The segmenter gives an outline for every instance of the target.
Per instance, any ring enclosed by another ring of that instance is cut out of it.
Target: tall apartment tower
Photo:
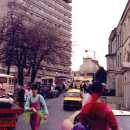
[[[39,21],[43,20],[47,23],[45,24],[50,24],[51,26],[56,27],[60,30],[60,37],[63,41],[63,43],[65,46],[64,50],[64,54],[63,54],[65,58],[63,59],[62,60],[61,64],[55,65],[44,63],[43,68],[44,72],[42,71],[39,72],[39,77],[46,76],[54,77],[57,76],[65,77],[69,78],[71,69],[70,70],[71,62],[71,50],[72,52],[71,45],[72,45],[71,38],[71,22],[72,24],[71,17],[72,17],[71,10],[72,12],[71,0],[0,0],[0,19],[5,16],[6,16],[11,12],[12,12],[17,15],[18,14],[23,14],[30,18],[31,18],[32,21]]]

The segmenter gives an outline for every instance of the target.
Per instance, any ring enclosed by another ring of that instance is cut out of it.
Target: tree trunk
[[[23,86],[24,80],[24,72],[23,68],[24,70],[23,66],[18,66],[18,84],[22,86]]]
[[[37,68],[34,64],[32,67],[31,74],[31,84],[34,83],[38,70],[38,66]]]
[[[7,68],[7,75],[11,74],[10,73],[10,65],[8,65]]]

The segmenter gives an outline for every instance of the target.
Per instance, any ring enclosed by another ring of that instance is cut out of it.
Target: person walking
[[[44,99],[42,95],[38,94],[38,86],[35,84],[33,84],[31,88],[32,90],[32,94],[28,98],[25,104],[25,111],[29,111],[31,112],[30,117],[30,121],[31,129],[34,130],[39,130],[40,124],[42,117],[40,113],[40,112],[44,114],[44,119],[47,120],[49,114],[48,111],[45,100]]]
[[[24,87],[23,89],[21,86],[18,88],[17,98],[18,104],[22,109],[24,109],[25,101],[25,97],[24,99],[25,93]]]
[[[83,125],[88,127],[88,125],[90,129],[91,127],[91,130],[109,130],[111,127],[111,130],[119,130],[117,121],[115,115],[114,115],[110,106],[102,101],[100,97],[101,96],[104,89],[102,85],[98,82],[96,83],[94,83],[90,91],[91,97],[90,96],[88,101],[86,101],[86,102],[83,106],[80,113],[79,118],[80,121]]]
[[[32,93],[31,87],[29,86],[28,85],[25,89],[25,96],[24,94],[25,102],[28,98],[29,97],[30,97]]]
[[[95,75],[94,80],[97,81],[101,83],[106,83],[107,81],[107,73],[105,69],[104,69],[101,65],[97,71],[96,71]]]

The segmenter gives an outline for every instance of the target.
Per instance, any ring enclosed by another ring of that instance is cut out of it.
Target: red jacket
[[[118,130],[118,126],[116,118],[113,113],[111,108],[105,103],[101,102],[96,102],[97,98],[97,96],[95,95],[91,96],[93,97],[89,102],[84,105],[82,109],[80,114],[80,118],[81,122],[85,122],[86,117],[88,117],[88,119],[92,120],[92,124],[91,126],[92,130],[110,130],[109,128],[111,128],[111,130],[117,130]]]

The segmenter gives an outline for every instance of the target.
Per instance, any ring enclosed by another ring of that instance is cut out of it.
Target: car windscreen
[[[72,97],[80,97],[80,93],[73,92],[69,92],[65,94],[65,96]]]
[[[118,115],[117,117],[116,115],[118,123],[120,128],[123,128],[120,130],[130,130],[130,115]]]

